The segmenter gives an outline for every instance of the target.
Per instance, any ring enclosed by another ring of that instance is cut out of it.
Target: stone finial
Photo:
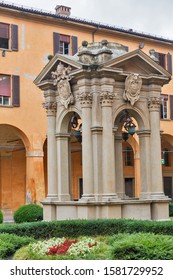
[[[125,88],[124,92],[123,97],[125,101],[130,101],[131,105],[133,106],[137,100],[138,100],[140,96],[140,92],[142,84],[142,80],[139,76],[138,74],[129,74],[126,79],[125,82]]]
[[[159,61],[158,57],[156,57],[156,53],[154,49],[150,49],[149,52],[150,56],[154,61],[158,63]]]

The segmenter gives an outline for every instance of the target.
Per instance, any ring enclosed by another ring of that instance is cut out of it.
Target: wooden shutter
[[[72,55],[75,55],[78,51],[78,38],[76,36],[72,36]]]
[[[172,73],[172,56],[169,52],[167,55],[167,70],[171,75]]]
[[[0,38],[7,39],[9,39],[9,24],[0,23]]]
[[[60,34],[55,32],[53,34],[53,49],[54,55],[57,53],[59,53],[60,39]]]
[[[12,78],[12,105],[15,107],[19,107],[20,105],[20,77],[16,75],[13,75]]]
[[[173,121],[173,95],[171,95],[169,96],[170,100],[170,119],[172,119]]]
[[[12,23],[11,28],[11,49],[14,51],[18,51],[18,27],[17,25],[13,25]]]

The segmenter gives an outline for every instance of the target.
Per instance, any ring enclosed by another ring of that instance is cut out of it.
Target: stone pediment
[[[41,85],[44,81],[51,81],[52,79],[52,72],[55,72],[57,68],[58,64],[62,63],[65,66],[63,67],[68,67],[68,65],[71,69],[71,75],[78,70],[82,69],[81,68],[81,64],[78,62],[76,57],[68,56],[57,54],[48,62],[48,63],[43,69],[34,81],[34,82],[37,86]]]
[[[142,51],[138,49],[137,50],[130,52],[127,53],[112,59],[104,63],[104,67],[111,69],[120,69],[124,72],[131,73],[135,73],[139,74],[143,76],[150,76],[155,75],[162,76],[166,78],[171,79],[171,74],[156,62],[149,56]]]

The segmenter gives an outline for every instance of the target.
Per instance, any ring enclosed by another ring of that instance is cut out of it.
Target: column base
[[[85,202],[87,203],[88,202],[95,202],[96,200],[95,196],[92,194],[86,194],[82,195],[82,196],[80,200],[78,201],[86,203]]]
[[[115,202],[119,201],[119,199],[116,193],[112,194],[111,192],[111,194],[107,193],[108,194],[102,194],[102,198],[101,201],[106,202]]]
[[[163,192],[142,192],[140,195],[140,199],[144,199],[155,200],[163,200],[168,199]]]

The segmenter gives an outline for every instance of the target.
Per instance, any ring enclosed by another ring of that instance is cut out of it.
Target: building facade
[[[13,211],[23,204],[31,202],[41,203],[49,193],[47,182],[47,173],[51,174],[56,172],[56,165],[47,170],[47,149],[47,134],[59,133],[56,131],[47,131],[48,124],[46,110],[42,105],[45,101],[40,89],[33,82],[44,67],[52,67],[53,59],[47,64],[56,53],[72,56],[76,54],[83,41],[95,43],[104,40],[123,46],[123,50],[132,55],[138,50],[151,59],[147,64],[140,63],[138,56],[128,57],[128,63],[119,61],[116,67],[122,67],[127,73],[130,65],[130,72],[136,72],[135,66],[138,65],[138,72],[148,74],[151,69],[151,61],[160,68],[155,73],[160,70],[170,81],[172,73],[172,64],[173,44],[171,40],[129,30],[121,29],[111,26],[99,24],[71,17],[69,7],[57,6],[55,13],[48,13],[28,8],[3,3],[0,6],[0,84],[0,208],[5,211]],[[173,171],[173,131],[173,81],[163,84],[160,94],[161,105],[158,106],[160,121],[161,146],[158,160],[162,162],[162,180],[160,180],[162,191],[166,196],[172,198],[173,189],[172,185]],[[122,145],[122,149],[115,149],[122,161],[123,171],[121,175],[121,186],[118,196],[128,199],[136,199],[140,197],[142,183],[140,173],[140,162],[142,150],[140,149],[139,140],[142,136],[136,133],[124,141],[120,132],[114,140]],[[66,186],[70,186],[68,193],[71,201],[76,201],[85,196],[84,176],[83,169],[93,170],[92,165],[84,167],[85,163],[82,159],[82,150],[81,143],[72,135],[69,142],[72,142],[70,156],[69,175],[62,177]],[[92,141],[100,141],[101,129],[93,132],[95,136]],[[59,164],[63,164],[63,149],[59,147]],[[135,123],[137,129],[140,122],[136,115],[133,115]],[[99,153],[93,164],[100,163]],[[56,72],[56,62],[50,72]],[[55,114],[55,108],[51,107],[50,109],[51,114]],[[98,180],[94,188],[99,188],[99,175]],[[78,68],[77,63],[72,57],[73,64]],[[57,155],[51,154],[57,163]],[[106,178],[110,176],[108,165]],[[49,177],[58,185],[54,177]],[[109,150],[106,155],[109,156]],[[92,186],[91,182],[87,183]],[[150,149],[154,149],[153,145]]]

